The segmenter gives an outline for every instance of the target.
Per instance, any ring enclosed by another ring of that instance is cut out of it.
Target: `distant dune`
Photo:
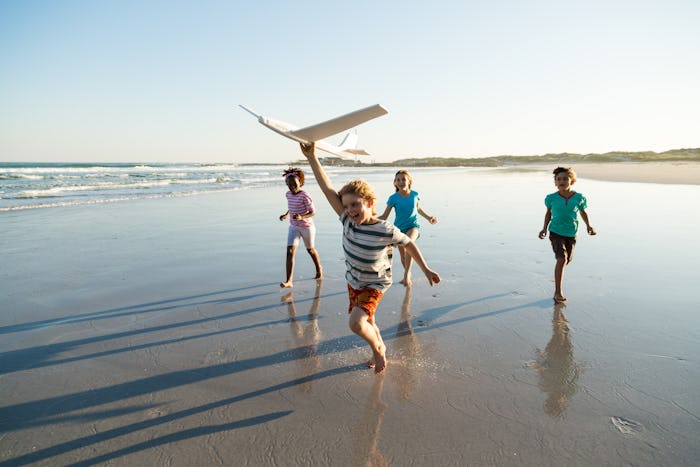
[[[454,166],[477,167],[493,167],[537,163],[565,163],[569,164],[584,163],[629,162],[653,162],[676,161],[700,161],[700,147],[690,149],[676,149],[658,153],[650,151],[640,152],[610,152],[602,154],[583,154],[565,153],[530,156],[512,156],[508,155],[479,158],[446,158],[436,157],[400,159],[388,165],[415,166]]]
[[[659,153],[651,151],[637,152],[628,152],[616,151],[599,154],[595,153],[587,154],[564,153],[526,156],[515,156],[507,155],[475,158],[439,157],[405,158],[386,163],[368,163],[361,160],[355,161],[331,157],[322,158],[322,162],[326,165],[345,166],[391,166],[414,167],[501,167],[532,164],[563,164],[598,163],[688,161],[700,162],[700,148],[689,148],[687,149],[675,149]],[[300,160],[294,164],[305,164],[306,160]]]
[[[511,156],[507,155],[481,158],[450,158],[434,157],[401,159],[388,163],[365,163],[337,158],[323,158],[322,163],[326,165],[376,167],[482,167],[510,171],[549,171],[558,166],[573,166],[579,177],[602,180],[647,183],[680,184],[700,185],[700,147],[691,149],[676,149],[658,153],[650,151],[640,152],[610,152],[602,154],[583,154],[565,153],[534,156]],[[306,160],[300,160],[294,164],[305,164]]]

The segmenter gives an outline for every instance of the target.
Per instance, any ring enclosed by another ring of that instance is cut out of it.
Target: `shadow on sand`
[[[232,404],[289,388],[310,386],[312,382],[367,368],[361,364],[321,370],[318,356],[336,353],[364,346],[358,337],[352,334],[338,338],[321,341],[317,321],[321,298],[319,283],[314,297],[296,302],[291,298],[288,302],[289,322],[293,333],[299,332],[296,326],[300,319],[296,315],[296,304],[311,300],[311,307],[306,320],[310,329],[308,337],[302,336],[293,349],[268,355],[172,372],[138,379],[101,388],[11,405],[0,408],[0,433],[70,421],[82,421],[103,419],[152,408],[158,404],[138,404],[115,410],[98,411],[88,414],[70,415],[75,411],[96,408],[103,405],[245,371],[289,362],[316,359],[311,365],[302,366],[298,378],[235,396],[61,443],[4,461],[0,465],[20,465],[36,462],[79,449]],[[411,335],[478,319],[541,305],[543,301],[518,305],[470,316],[463,316],[447,321],[435,322],[440,318],[470,305],[509,295],[499,294],[425,310],[418,320],[429,325],[414,328],[406,317],[401,323],[385,333],[390,341],[405,335],[406,329],[410,327]],[[121,448],[111,453],[81,462],[86,465],[102,462],[162,444],[273,421],[286,416],[291,412],[276,412],[244,420],[204,427],[189,429],[134,445]],[[59,352],[82,344],[177,327],[190,326],[213,320],[235,317],[281,306],[277,302],[211,317],[102,336],[0,354],[6,364],[28,356],[37,356],[44,352]],[[230,291],[221,291],[78,315],[80,319],[129,310],[134,313],[141,313],[145,307],[195,299],[249,289],[255,287],[244,287]],[[33,368],[134,350],[135,346],[102,353],[70,358],[59,361],[37,360],[14,364],[16,369]],[[280,323],[271,321],[251,325],[149,344],[158,345],[190,339],[209,337],[212,335]],[[381,400],[383,377],[378,377],[368,400],[374,414],[383,412],[374,409],[384,406]],[[197,303],[238,303],[246,297],[233,297],[178,305],[195,307]],[[36,329],[40,322],[14,326],[14,332]],[[360,444],[370,447],[369,452],[375,452],[377,436],[374,441]],[[41,325],[58,325],[60,320],[46,320]],[[378,435],[381,419],[375,416],[374,423]],[[337,292],[324,297],[345,293]],[[69,322],[77,322],[69,317]]]

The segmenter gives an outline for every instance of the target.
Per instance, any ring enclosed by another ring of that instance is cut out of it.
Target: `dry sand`
[[[603,163],[585,163],[575,164],[573,167],[578,177],[599,180],[645,183],[676,184],[690,184],[695,185],[700,184],[700,162],[676,161],[672,162],[625,162]],[[527,165],[510,167],[506,170],[520,170],[527,171],[538,170],[552,170],[557,164],[544,165],[540,164]],[[571,164],[560,164],[567,167]]]
[[[437,226],[424,225],[419,243],[431,266],[442,274],[443,282],[431,289],[416,268],[411,290],[396,284],[387,293],[376,316],[388,347],[389,367],[381,377],[364,368],[367,346],[347,329],[347,306],[339,226],[314,184],[307,188],[317,201],[318,247],[327,277],[320,283],[314,281],[311,260],[298,251],[294,291],[280,291],[287,226],[276,219],[286,206],[282,188],[96,206],[13,212],[0,215],[2,237],[0,338],[0,464],[6,465],[463,465],[695,465],[700,455],[697,439],[700,434],[700,327],[697,313],[700,253],[692,247],[698,227],[695,205],[700,186],[662,185],[651,192],[640,185],[586,180],[583,176],[577,187],[589,197],[589,214],[600,235],[580,238],[575,259],[566,274],[567,306],[555,306],[551,301],[553,260],[548,242],[536,239],[544,213],[543,196],[553,190],[548,172],[425,169],[413,171],[424,208],[439,218]],[[367,170],[357,174],[371,181],[380,193],[390,194],[392,170]],[[663,207],[664,225],[650,223],[647,214],[655,206]]]

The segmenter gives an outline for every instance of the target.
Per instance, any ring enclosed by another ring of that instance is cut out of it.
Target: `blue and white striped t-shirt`
[[[358,290],[369,287],[383,292],[392,285],[391,264],[393,245],[407,245],[411,239],[389,222],[380,220],[373,224],[365,224],[355,225],[344,212],[340,218],[343,225],[343,237],[342,241],[346,265],[346,279],[351,287]]]

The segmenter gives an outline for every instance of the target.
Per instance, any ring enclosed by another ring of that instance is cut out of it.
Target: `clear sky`
[[[700,0],[478,1],[320,1],[0,0],[0,161],[286,162],[300,157],[296,144],[267,130],[236,105],[243,104],[262,114],[303,126],[380,102],[390,114],[358,127],[360,143],[377,162],[409,157],[477,157],[507,154],[530,155],[557,152],[657,151],[700,146]]]

